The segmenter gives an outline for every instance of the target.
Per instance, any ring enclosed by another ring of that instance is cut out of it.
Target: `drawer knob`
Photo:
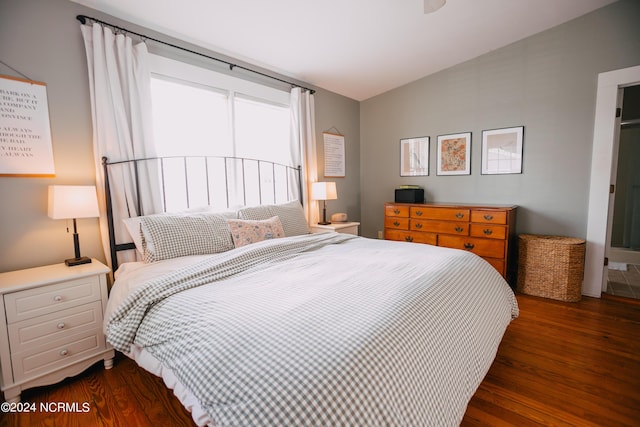
[[[470,243],[465,243],[464,246],[465,249],[468,250],[472,250],[474,248],[474,244]]]
[[[55,295],[53,299],[54,301],[55,302],[61,302],[63,298],[62,297],[61,295],[56,295],[56,297]]]
[[[394,221],[393,225],[397,227],[401,224],[397,221]]]
[[[413,242],[413,237],[411,236],[405,236],[405,241],[409,242]]]
[[[492,234],[492,230],[490,229],[484,229],[483,232],[485,235],[490,235]]]
[[[394,215],[395,213],[396,215],[400,214],[400,210],[398,209],[394,209],[393,213],[394,211]]]
[[[484,219],[488,221],[492,220],[493,219],[493,215],[487,214],[485,216],[484,214]]]
[[[67,356],[69,353],[67,349],[64,349],[59,352],[60,356]]]
[[[456,218],[460,219],[464,218],[464,214],[460,212],[459,212],[455,214]]]
[[[61,322],[57,324],[57,328],[60,329],[64,329],[66,325],[65,324],[64,322]]]
[[[420,223],[416,223],[415,227],[418,229],[421,229],[422,228],[422,224]]]
[[[422,211],[418,210],[417,209],[416,214],[417,216],[421,216],[423,213]]]
[[[458,226],[456,226],[455,229],[455,231],[459,233],[464,231],[464,229],[462,227]]]

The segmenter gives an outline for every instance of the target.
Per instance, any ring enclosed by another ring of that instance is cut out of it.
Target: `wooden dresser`
[[[513,278],[512,263],[514,259],[510,254],[515,246],[514,238],[517,206],[499,205],[477,205],[434,203],[417,204],[399,203],[385,203],[384,239],[428,244],[466,250],[470,251],[484,258],[511,283]]]

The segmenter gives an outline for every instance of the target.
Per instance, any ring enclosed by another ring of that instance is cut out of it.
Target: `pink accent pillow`
[[[265,240],[286,237],[279,217],[275,216],[265,220],[248,220],[232,219],[226,220],[230,228],[234,244],[236,248],[261,241]]]

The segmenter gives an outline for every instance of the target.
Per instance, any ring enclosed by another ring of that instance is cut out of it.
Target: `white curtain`
[[[107,260],[111,265],[107,223],[105,212],[104,177],[101,157],[107,157],[110,162],[155,157],[152,133],[150,78],[147,62],[148,51],[144,43],[134,44],[131,38],[123,34],[114,34],[110,28],[95,23],[91,25],[81,25],[87,57],[93,124],[93,144],[96,172],[96,179],[101,210],[100,225],[104,249]],[[136,190],[132,165],[111,167],[109,175],[112,197],[116,242],[121,243],[132,241],[120,221],[124,218],[139,215]],[[138,175],[141,191],[141,211],[147,214],[161,211],[160,183],[155,165],[140,165]],[[123,255],[122,261],[135,259],[135,254]]]
[[[318,181],[316,144],[315,133],[315,121],[314,96],[309,91],[296,87],[291,90],[290,106],[292,114],[292,137],[293,141],[292,148],[300,147],[301,155],[299,160],[294,156],[295,161],[302,165],[303,177],[302,190],[304,194],[301,195],[307,219],[309,224],[315,224],[319,221],[318,202],[311,199],[310,194],[311,183]]]

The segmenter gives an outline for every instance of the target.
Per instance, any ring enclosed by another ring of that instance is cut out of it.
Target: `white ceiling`
[[[117,17],[274,71],[357,100],[363,100],[478,56],[557,25],[611,3],[616,0],[448,0],[443,8],[432,14],[423,14],[423,0],[120,0],[70,0]]]

